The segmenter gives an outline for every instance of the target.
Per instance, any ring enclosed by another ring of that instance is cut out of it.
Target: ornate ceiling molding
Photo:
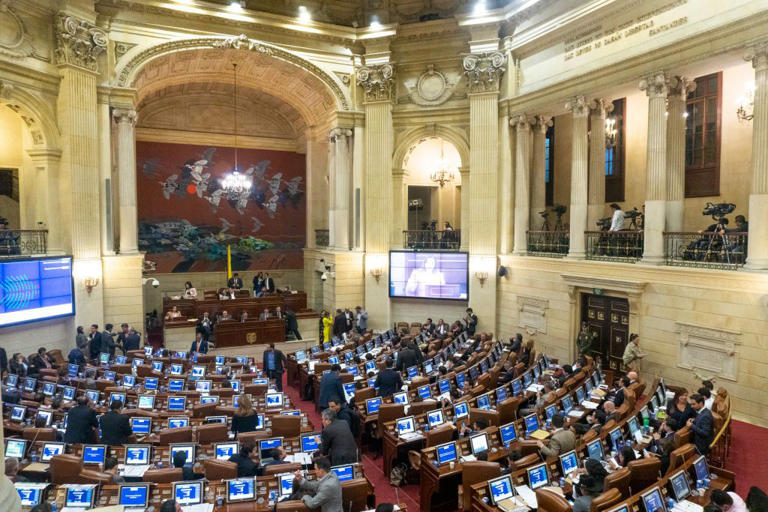
[[[55,24],[56,46],[55,52],[56,63],[60,65],[71,65],[98,73],[98,66],[97,59],[106,51],[108,39],[106,32],[94,25],[65,13],[57,13]]]
[[[31,44],[32,37],[27,30],[23,21],[12,6],[9,4],[9,0],[0,0],[0,31],[3,35],[0,38],[0,55],[4,55],[13,58],[33,57],[39,59],[48,61],[42,55],[38,54],[36,48]]]
[[[394,79],[395,71],[394,66],[390,63],[380,65],[363,67],[358,70],[357,75],[357,82],[364,90],[366,102],[391,101],[394,96]]]
[[[507,59],[503,52],[494,51],[494,52],[479,54],[468,54],[463,57],[463,64],[464,74],[468,80],[470,93],[487,92],[498,92],[501,78],[505,70]]]

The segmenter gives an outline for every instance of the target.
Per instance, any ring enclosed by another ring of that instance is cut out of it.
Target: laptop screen
[[[427,414],[428,423],[431,428],[444,424],[444,418],[442,409],[438,409],[433,411],[429,411]]]
[[[660,491],[658,487],[657,487],[647,492],[642,495],[642,502],[645,512],[662,512],[666,510],[663,498]]]
[[[684,471],[681,470],[670,477],[669,481],[673,492],[675,496],[675,500],[679,502],[687,498],[690,494],[690,487]]]
[[[88,486],[75,486],[67,488],[65,507],[90,508],[93,506],[95,486],[90,485]]]
[[[401,435],[415,432],[414,418],[412,415],[407,417],[401,418],[397,420],[397,429],[399,434]]]
[[[199,481],[195,482],[177,482],[173,484],[174,490],[174,497],[177,503],[183,506],[190,505],[194,505],[202,503],[202,498],[203,482]]]
[[[406,392],[399,392],[393,394],[393,403],[398,404],[408,404],[408,396]]]
[[[316,432],[315,433],[303,434],[300,439],[301,441],[301,451],[305,453],[313,453],[320,449],[319,448],[320,434]]]
[[[354,479],[353,465],[344,465],[340,466],[336,466],[330,469],[337,475],[339,481],[342,482]]]
[[[527,469],[527,473],[529,482],[529,487],[533,490],[540,488],[549,484],[549,478],[546,463],[542,463]]]
[[[470,442],[472,453],[475,455],[482,452],[487,452],[489,447],[488,438],[487,433],[483,432],[481,433],[470,437]]]
[[[182,452],[186,453],[186,461],[190,462],[195,459],[195,445],[191,444],[171,444],[170,447],[170,462],[172,465],[176,453]]]
[[[39,504],[41,500],[44,488],[39,485],[22,483],[16,483],[15,487],[20,498],[22,507],[33,507]]]
[[[119,505],[126,507],[146,508],[149,500],[149,484],[144,484],[142,485],[121,485],[119,491]]]
[[[178,428],[187,427],[189,423],[189,417],[170,417],[169,420],[169,428]]]
[[[499,428],[502,442],[503,446],[507,446],[517,439],[516,429],[515,428],[514,423],[509,423]]]
[[[215,458],[218,460],[229,460],[229,458],[237,453],[238,449],[238,442],[223,442],[221,443],[216,443],[215,448]]]
[[[106,445],[84,445],[83,450],[83,462],[87,464],[103,464],[106,456]]]
[[[571,474],[574,470],[578,469],[579,465],[578,456],[577,458],[576,452],[572,450],[564,454],[559,456],[563,474],[567,476]]]
[[[46,442],[43,445],[40,458],[42,462],[49,462],[53,456],[63,454],[65,451],[65,444],[63,443]]]
[[[134,434],[149,434],[151,431],[151,418],[137,417],[131,417],[130,420],[132,430]]]
[[[26,446],[27,441],[23,440],[13,439],[6,439],[6,444],[5,457],[10,458],[23,459],[25,454]]]
[[[367,414],[371,415],[378,413],[379,408],[383,400],[379,397],[366,400],[366,408]]]
[[[146,465],[150,463],[150,445],[127,445],[125,448],[125,461],[126,465]]]
[[[505,476],[491,480],[488,483],[491,498],[494,505],[502,501],[511,498],[514,494],[514,493],[510,475],[505,475]]]
[[[240,479],[228,480],[227,483],[227,501],[230,502],[246,501],[255,499],[255,482],[254,478],[238,478]]]
[[[279,492],[281,497],[290,495],[293,491],[294,474],[282,474],[277,476],[279,484]]]
[[[438,464],[442,464],[457,460],[457,455],[455,442],[451,442],[442,445],[438,445],[436,449],[436,453]]]

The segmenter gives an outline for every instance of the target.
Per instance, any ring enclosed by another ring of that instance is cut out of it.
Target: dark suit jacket
[[[229,288],[238,289],[242,288],[243,284],[243,282],[241,278],[233,278],[235,277],[228,279],[228,286]]]
[[[411,348],[404,348],[399,351],[397,361],[397,365],[396,369],[399,371],[403,371],[409,367],[419,364],[417,351]]]
[[[4,348],[0,347],[0,376],[4,371],[8,371],[8,362],[6,350]]]
[[[709,445],[712,441],[714,437],[714,419],[710,410],[706,408],[702,408],[698,413],[690,427],[693,434],[693,439],[694,443],[701,454],[707,454],[709,449]]]
[[[91,408],[87,406],[77,406],[69,410],[67,428],[64,435],[64,442],[72,444],[79,444],[91,442],[91,428],[98,428],[98,422],[96,412]]]
[[[239,454],[235,454],[229,458],[229,461],[237,463],[237,474],[238,478],[242,478],[256,476],[261,473],[259,465],[251,459],[247,457],[243,457]]]
[[[134,334],[130,333],[126,336],[123,332],[118,335],[118,341],[121,341],[125,352],[132,350],[136,350],[140,349],[140,337],[138,334]]]
[[[193,341],[190,348],[190,352],[198,352],[204,354],[208,353],[208,345],[207,341],[203,339],[200,344],[200,348],[199,351],[196,349],[197,345],[197,340]]]
[[[347,422],[337,418],[322,431],[321,438],[322,442],[321,451],[323,455],[328,455],[332,466],[345,464],[349,464],[357,462],[357,445]]]
[[[273,277],[269,277],[265,279],[264,283],[264,287],[267,291],[271,293],[275,291],[275,285]]]
[[[328,401],[335,396],[341,400],[341,403],[346,403],[346,400],[342,383],[340,377],[335,372],[330,372],[322,377],[320,385],[318,401],[321,408],[324,409],[328,407]]]
[[[32,358],[32,363],[38,370],[41,369],[46,368],[45,363],[42,357],[38,354]],[[55,368],[55,364],[53,360],[48,356],[46,354],[46,358],[51,368]]]
[[[133,433],[130,424],[128,416],[119,413],[115,411],[109,411],[100,418],[101,430],[102,432],[101,443],[111,446],[117,446],[125,444],[129,436]]]
[[[284,372],[284,365],[285,357],[281,350],[274,349],[274,371],[279,372]],[[269,350],[265,350],[263,357],[263,368],[266,372],[267,368],[267,354]]]
[[[26,369],[22,364],[17,363],[16,359],[10,362],[10,373],[14,373],[20,376],[20,377],[24,377],[28,375],[29,371],[29,364]]]
[[[256,430],[258,419],[257,412],[249,416],[242,416],[232,415],[232,423],[231,430],[233,433],[244,432],[251,432]]]
[[[616,393],[613,401],[616,407],[616,408],[620,407],[623,403],[625,399],[624,389],[620,388]]]
[[[96,359],[101,351],[101,343],[102,335],[100,332],[96,332],[91,339],[90,344],[90,359]]]
[[[400,373],[392,369],[384,369],[376,376],[375,387],[379,387],[379,395],[383,397],[391,396],[395,392],[399,391],[403,384],[403,381]]]
[[[347,320],[343,312],[337,315],[334,319],[333,326],[333,335],[336,336],[341,337],[344,332],[347,332]]]

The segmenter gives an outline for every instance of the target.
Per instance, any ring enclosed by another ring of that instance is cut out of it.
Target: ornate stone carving
[[[566,110],[570,111],[574,117],[586,117],[589,113],[589,104],[584,96],[580,95],[572,98],[567,102],[565,106]]]
[[[669,79],[668,96],[671,97],[677,96],[679,99],[686,100],[688,94],[694,91],[697,86],[696,82],[685,77],[678,76],[674,76]]]
[[[116,41],[114,45],[114,52],[115,60],[117,60],[124,55],[134,47],[136,46],[136,44],[123,42],[118,42]]]
[[[736,347],[741,344],[741,333],[720,329],[677,322],[677,327],[679,334],[678,367],[694,371],[701,370],[715,374],[719,377],[733,381],[737,381],[738,371],[738,360],[736,352]]]
[[[28,57],[43,58],[37,52],[31,42],[32,38],[28,32],[22,20],[16,12],[10,5],[9,0],[0,0],[0,55],[5,55],[14,58],[21,58]]]
[[[446,102],[451,98],[459,80],[450,78],[444,73],[437,70],[433,64],[429,64],[426,69],[415,81],[405,82],[404,84],[409,94],[411,100],[416,104],[423,106],[435,106]]]
[[[128,123],[135,127],[137,120],[137,112],[132,109],[116,108],[112,110],[112,115],[115,121],[119,123]]]
[[[0,101],[6,100],[10,100],[14,87],[13,85],[6,82],[0,81]]]
[[[612,112],[614,107],[612,102],[606,99],[602,98],[595,98],[589,103],[589,107],[593,115],[604,117],[608,113]]]
[[[510,117],[509,124],[517,130],[527,130],[531,128],[536,122],[536,118],[523,113]]]
[[[662,71],[658,71],[649,74],[641,79],[639,86],[640,90],[644,90],[649,97],[666,97],[670,81],[666,72]]]
[[[59,13],[56,18],[55,29],[57,45],[55,52],[57,64],[73,65],[93,71],[98,71],[97,59],[105,52],[108,40],[106,32],[87,22],[64,13]]]
[[[546,313],[548,308],[548,300],[525,296],[517,295],[518,318],[518,326],[522,328],[530,328],[546,335],[547,325]],[[530,330],[528,334],[533,334]]]
[[[365,93],[365,101],[388,101],[392,99],[394,95],[394,66],[390,63],[380,65],[363,67],[358,70],[357,75],[357,82],[363,89]]]
[[[768,69],[768,42],[762,42],[749,47],[744,55],[744,59],[749,62],[751,62],[754,69],[761,69],[763,70]]]
[[[330,130],[329,135],[329,142],[334,143],[341,137],[350,137],[353,135],[353,131],[351,129],[338,127]]]
[[[219,48],[243,50],[255,51],[269,55],[273,55],[272,48],[261,43],[250,39],[244,34],[239,34],[241,35],[231,37],[218,41],[213,44],[214,48]]]
[[[468,54],[463,57],[463,65],[464,73],[468,80],[468,84],[470,92],[493,92],[499,90],[500,80],[505,70],[507,60],[505,55],[497,51],[481,54]]]
[[[547,129],[552,126],[553,122],[552,120],[552,116],[540,115],[535,116],[536,122],[534,127],[542,133],[546,133]]]

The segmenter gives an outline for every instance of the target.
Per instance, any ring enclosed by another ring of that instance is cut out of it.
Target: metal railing
[[[315,229],[315,245],[318,247],[329,247],[329,229]]]
[[[0,258],[7,258],[20,256],[39,255],[47,253],[47,230],[7,230],[0,230]]]
[[[586,259],[591,260],[608,261],[635,262],[641,259],[643,254],[643,232],[639,230],[627,230],[623,231],[585,231],[586,245]]]
[[[430,250],[440,250],[459,251],[461,243],[461,234],[460,230],[403,230],[403,239],[404,247],[411,249]]]
[[[569,231],[527,231],[527,241],[528,253],[535,256],[557,257],[558,258],[567,256],[569,248]]]
[[[736,269],[744,265],[746,259],[748,238],[746,232],[717,233],[713,232],[667,232],[663,234],[665,247],[666,265],[720,269]]]

